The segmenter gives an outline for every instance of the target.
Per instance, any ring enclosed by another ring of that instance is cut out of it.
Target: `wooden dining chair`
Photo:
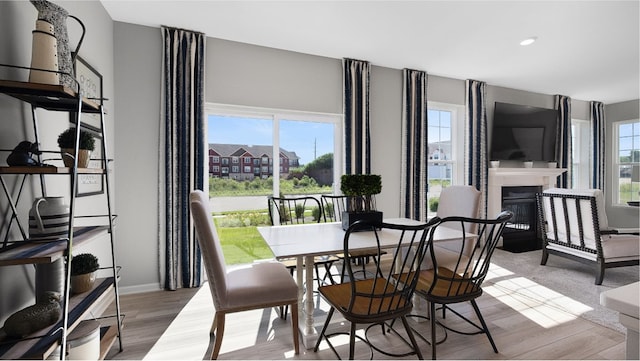
[[[323,209],[324,218],[326,222],[342,222],[342,213],[347,210],[347,196],[341,195],[321,195],[321,202]],[[378,260],[376,251],[366,250],[351,250],[351,260],[356,264],[361,266],[361,270],[357,272],[362,274],[365,279],[367,276],[366,266],[371,258],[376,264]],[[343,255],[341,254],[336,256],[343,259],[342,269],[340,274],[343,279],[345,275],[346,269]],[[386,251],[382,250],[381,255],[386,254]]]
[[[434,228],[434,233],[441,227],[446,227],[460,229],[464,234],[462,238],[463,246],[459,248],[457,261],[452,263],[448,257],[442,264],[435,250],[436,245],[432,242],[428,242],[429,252],[433,268],[426,270],[421,270],[416,288],[416,295],[425,299],[429,304],[429,315],[431,330],[430,340],[426,340],[432,346],[432,359],[436,359],[436,323],[448,330],[465,335],[486,334],[493,348],[494,352],[498,353],[497,348],[475,300],[482,295],[482,284],[488,273],[491,257],[502,234],[507,221],[512,218],[512,212],[504,211],[494,219],[483,219],[453,216],[441,219],[440,223]],[[474,328],[473,332],[461,331],[449,327],[445,324],[436,320],[436,304],[444,305],[449,310],[464,320]],[[448,305],[463,302],[470,302],[481,325],[479,325],[452,308]],[[465,247],[466,244],[473,244],[473,247]],[[476,230],[472,234],[469,229]],[[468,248],[471,252],[467,253]]]
[[[219,353],[224,332],[226,314],[236,312],[273,307],[290,306],[292,315],[291,319],[295,354],[299,354],[298,321],[298,287],[286,268],[280,262],[261,262],[231,270],[226,269],[225,260],[210,209],[208,196],[202,190],[193,190],[190,195],[190,207],[198,241],[201,249],[215,310],[215,314],[210,334],[215,339],[214,348],[209,358],[216,359]]]
[[[406,225],[359,221],[350,226],[344,236],[344,252],[348,275],[348,281],[338,284],[319,287],[321,296],[332,306],[314,349],[316,353],[324,338],[339,359],[340,357],[329,339],[334,335],[325,333],[336,310],[351,323],[350,327],[349,360],[354,358],[356,324],[381,324],[384,333],[384,322],[401,319],[410,340],[412,350],[404,354],[392,354],[364,340],[371,348],[388,356],[400,356],[417,355],[421,360],[422,356],[412,331],[407,322],[406,317],[412,310],[412,297],[418,281],[419,272],[417,272],[426,252],[426,245],[431,227],[437,223],[439,219],[435,218],[426,224]],[[377,270],[367,279],[355,280],[351,258],[350,246],[352,242],[359,244],[370,242],[377,251],[378,258],[383,251],[381,241],[383,237],[393,239],[393,256],[387,268],[383,269],[380,263],[376,263]],[[404,252],[406,247],[414,248],[415,252]],[[400,283],[393,275],[402,274]]]

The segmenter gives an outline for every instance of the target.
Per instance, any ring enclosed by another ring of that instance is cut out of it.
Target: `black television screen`
[[[497,102],[495,104],[491,141],[490,160],[514,160],[547,161],[557,161],[555,152],[557,128],[557,110]]]

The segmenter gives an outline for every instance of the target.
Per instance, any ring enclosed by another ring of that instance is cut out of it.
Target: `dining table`
[[[310,265],[309,270],[313,269],[312,265],[316,256],[325,256],[343,253],[345,232],[341,222],[328,222],[290,225],[263,226],[256,228],[269,247],[277,260],[296,258],[296,270],[305,270],[304,265]],[[304,322],[300,322],[300,332],[303,343],[307,349],[313,348],[319,335],[314,314],[315,307],[313,297],[314,288],[313,271],[307,272],[296,272],[296,282],[298,286],[298,306]],[[377,249],[373,231],[360,231],[351,233],[349,241],[349,251]],[[398,230],[384,229],[378,232],[381,248],[393,248],[397,246],[400,238]],[[462,239],[462,232],[456,229],[444,227],[436,227],[433,237],[434,242]],[[424,224],[424,222],[403,218],[384,219],[385,223],[412,225]]]

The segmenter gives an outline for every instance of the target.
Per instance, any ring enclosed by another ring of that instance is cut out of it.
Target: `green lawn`
[[[248,226],[246,227],[218,227],[218,231],[225,259],[228,265],[252,263],[254,260],[263,259],[268,259],[274,257],[268,246],[258,232],[256,226]]]

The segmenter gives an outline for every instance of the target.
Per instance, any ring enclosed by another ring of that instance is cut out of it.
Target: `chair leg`
[[[542,265],[546,265],[547,261],[548,261],[548,257],[549,255],[545,247],[543,246],[541,262],[539,263]]]
[[[349,360],[354,360],[355,342],[356,324],[355,322],[351,322],[350,333],[349,356]]]
[[[314,348],[314,352],[317,352],[323,336],[324,336],[332,317],[335,310],[333,306],[329,311],[324,325],[318,337],[316,344]]]
[[[220,349],[224,332],[225,322],[225,312],[216,312],[214,318],[210,334],[215,334],[215,339],[214,348],[209,359],[213,360],[217,359]]]
[[[604,262],[600,261],[597,264],[596,277],[595,284],[597,285],[601,285],[603,281],[605,271],[605,267]]]
[[[292,328],[294,347],[294,351],[297,356],[299,353],[299,328],[298,309],[298,305],[299,304],[295,303],[291,305],[291,311],[292,315],[291,320],[292,324]]]
[[[430,315],[431,337],[432,359],[432,360],[436,360],[436,316],[435,303],[433,302],[429,302],[430,310]]]
[[[492,346],[495,353],[499,353],[493,339],[485,322],[482,316],[478,306],[474,299],[470,301],[474,309],[477,316],[480,321],[484,331],[486,334]]]
[[[413,334],[412,330],[407,321],[406,316],[402,316],[401,319],[405,328],[418,359],[422,360],[424,358],[423,357]]]

